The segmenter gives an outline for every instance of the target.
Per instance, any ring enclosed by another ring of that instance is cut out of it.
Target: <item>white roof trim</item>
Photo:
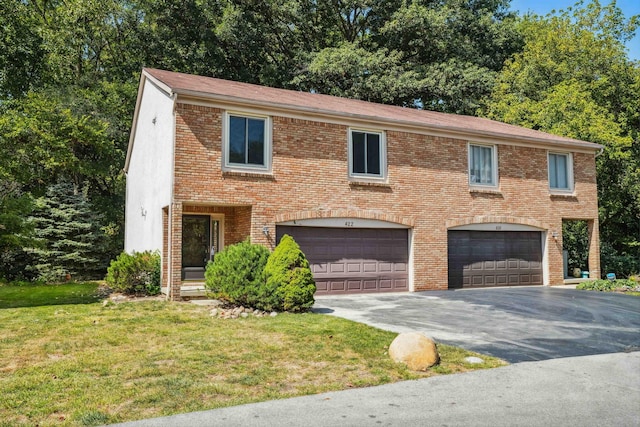
[[[555,139],[541,139],[533,137],[515,135],[506,133],[469,129],[446,125],[422,124],[415,121],[392,120],[383,117],[357,114],[344,113],[318,108],[295,106],[284,104],[251,100],[246,98],[223,95],[205,93],[197,91],[182,89],[177,89],[173,92],[179,96],[179,102],[190,103],[188,99],[196,99],[207,100],[209,104],[214,101],[229,105],[256,106],[272,110],[295,111],[312,114],[321,117],[332,118],[341,117],[349,119],[351,123],[355,121],[370,123],[375,123],[377,128],[381,128],[380,123],[393,125],[399,130],[415,133],[430,134],[435,136],[446,135],[464,139],[473,139],[478,137],[486,137],[492,140],[499,139],[505,141],[520,141],[529,144],[580,149],[590,152],[599,150],[604,147],[598,144],[579,140],[572,141],[559,137]]]

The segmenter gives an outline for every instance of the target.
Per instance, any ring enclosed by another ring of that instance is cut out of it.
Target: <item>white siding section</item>
[[[125,242],[125,251],[162,250],[162,208],[170,204],[172,192],[174,120],[172,99],[147,79],[145,80],[135,125],[135,134],[133,138],[126,183]]]

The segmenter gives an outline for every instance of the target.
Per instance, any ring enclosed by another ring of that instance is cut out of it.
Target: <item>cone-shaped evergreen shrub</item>
[[[252,244],[248,239],[243,242],[228,246],[215,256],[215,260],[207,265],[205,276],[206,287],[211,291],[216,298],[247,307],[260,308],[257,302],[260,289],[264,287],[264,268],[269,256],[269,250],[260,245]]]
[[[274,251],[269,257],[265,267],[266,286],[262,290],[259,300],[264,306],[260,309],[296,312],[308,310],[314,303],[314,295],[316,287],[308,261],[299,246],[291,236],[285,234]]]
[[[94,279],[102,276],[106,267],[103,257],[105,250],[105,233],[100,230],[101,218],[90,204],[87,189],[82,190],[70,182],[61,181],[47,188],[46,195],[36,200],[35,208],[29,221],[34,230],[35,246],[25,248],[26,252],[30,253],[33,260],[27,269],[40,280],[54,282],[64,280],[67,274],[76,279]]]

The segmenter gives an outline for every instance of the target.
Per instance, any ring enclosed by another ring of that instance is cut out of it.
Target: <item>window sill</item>
[[[350,186],[376,187],[383,188],[391,188],[391,184],[390,184],[386,182],[366,181],[362,180],[350,180],[349,183]]]
[[[273,174],[269,172],[253,171],[241,171],[223,170],[222,173],[223,178],[240,177],[246,177],[259,179],[270,180],[276,180]]]
[[[502,195],[502,193],[499,189],[495,188],[478,188],[470,187],[469,190],[470,193],[486,194],[493,195]]]
[[[564,199],[573,200],[577,199],[577,195],[573,192],[569,193],[570,192],[551,192],[550,194],[550,198],[555,199]]]

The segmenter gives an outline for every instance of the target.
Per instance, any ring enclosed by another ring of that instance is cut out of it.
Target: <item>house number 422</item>
[[[346,221],[345,224],[346,227],[352,227],[354,226],[354,222],[350,221]]]

